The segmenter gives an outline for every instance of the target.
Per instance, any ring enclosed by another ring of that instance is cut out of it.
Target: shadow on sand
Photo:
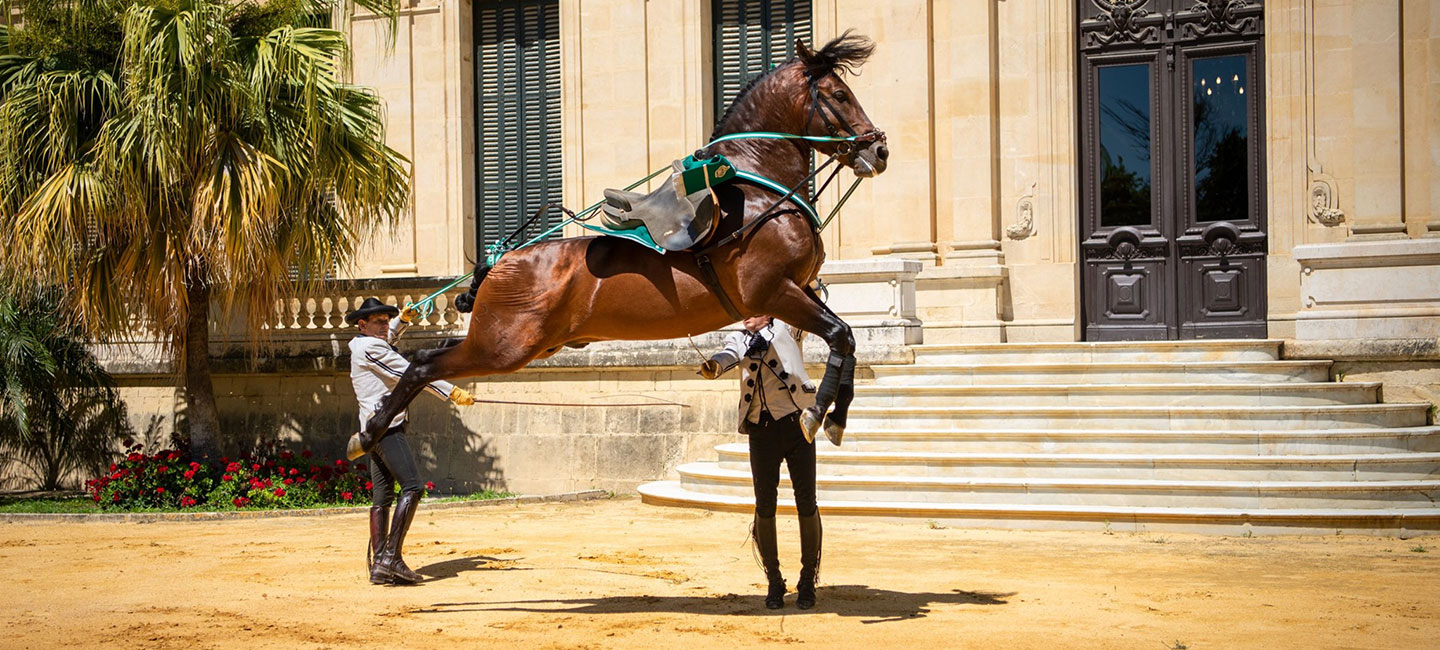
[[[838,585],[818,587],[816,608],[803,612],[794,607],[794,593],[788,595],[785,609],[768,610],[764,607],[762,594],[740,596],[735,594],[707,596],[628,596],[543,600],[436,603],[429,607],[413,608],[410,614],[494,611],[579,614],[684,613],[696,614],[769,616],[801,613],[830,614],[866,619],[862,623],[892,622],[927,616],[935,605],[1005,605],[1016,592],[1005,593],[956,590],[940,593],[911,593],[873,588],[861,585]]]
[[[461,573],[476,571],[503,571],[532,570],[526,567],[513,566],[514,560],[510,560],[482,555],[478,555],[433,563],[414,570],[426,578],[425,582],[433,582],[456,577]]]

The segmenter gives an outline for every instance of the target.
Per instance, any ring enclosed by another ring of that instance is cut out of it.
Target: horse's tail
[[[492,268],[484,258],[476,264],[471,285],[468,291],[456,297],[454,304],[457,310],[462,313],[470,313],[473,309],[478,289]]]

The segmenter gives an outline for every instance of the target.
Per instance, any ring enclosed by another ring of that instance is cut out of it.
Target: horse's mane
[[[827,43],[808,60],[804,61],[807,74],[814,80],[832,73],[843,72],[848,75],[856,74],[858,69],[874,53],[875,43],[865,36],[852,34],[853,30],[847,30],[845,33]]]
[[[828,42],[808,60],[803,60],[796,56],[779,65],[773,67],[769,70],[756,75],[740,90],[717,121],[710,137],[711,141],[721,136],[720,129],[730,118],[746,96],[763,81],[785,66],[798,61],[805,67],[806,74],[812,79],[818,79],[829,74],[842,72],[848,75],[857,74],[858,69],[873,53],[876,44],[867,37],[852,34],[853,30],[848,30],[840,36]]]

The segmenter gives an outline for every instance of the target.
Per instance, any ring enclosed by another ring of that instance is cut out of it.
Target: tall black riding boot
[[[409,568],[400,555],[406,534],[412,522],[420,500],[420,494],[416,492],[403,492],[398,498],[392,523],[390,533],[382,550],[375,559],[375,567],[372,573],[372,581],[377,573],[382,577],[397,583],[416,583],[422,581],[423,577]]]
[[[386,584],[391,581],[387,575],[377,574],[375,562],[385,545],[388,531],[390,510],[389,506],[371,506],[370,511],[370,536],[367,551],[367,568],[370,572],[371,582],[375,584]]]
[[[819,511],[812,515],[799,517],[802,555],[801,559],[802,567],[798,584],[796,606],[801,609],[811,609],[815,604],[815,583],[818,578],[823,534]]]
[[[756,515],[752,532],[768,582],[768,588],[765,604],[768,609],[778,609],[783,607],[786,585],[780,571],[775,517],[761,517]]]

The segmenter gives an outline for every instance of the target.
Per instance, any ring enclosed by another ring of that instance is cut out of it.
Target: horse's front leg
[[[801,426],[807,440],[812,440],[824,421],[827,426],[827,433],[836,444],[843,431],[849,404],[853,397],[854,350],[856,345],[851,328],[808,291],[791,284],[770,300],[770,308],[765,312],[805,331],[815,334],[827,343],[830,349],[825,372],[816,393],[815,405],[802,411]],[[826,414],[832,405],[837,405],[835,416],[827,420]],[[843,408],[839,407],[837,400],[843,398]]]
[[[848,417],[848,410],[854,398],[854,377],[856,362],[854,351],[856,347],[852,331],[847,324],[846,329],[850,336],[849,345],[850,353],[846,355],[841,368],[833,410],[824,418],[824,427],[827,437],[832,444],[839,445],[843,436]],[[811,300],[818,305],[827,313],[839,320],[838,316],[817,296],[811,288],[806,287],[804,291]]]

